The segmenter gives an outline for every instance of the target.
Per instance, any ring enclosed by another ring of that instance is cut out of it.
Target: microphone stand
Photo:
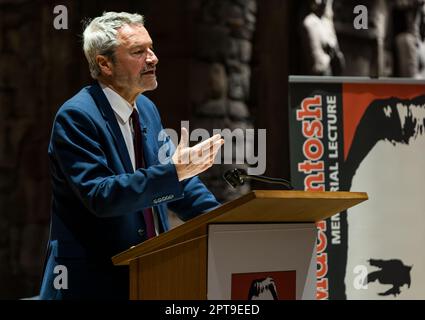
[[[294,189],[290,182],[284,179],[280,178],[274,178],[258,175],[260,176],[248,175],[246,170],[234,168],[236,169],[226,171],[222,177],[234,188],[239,185],[243,185],[245,182],[245,180],[251,180],[280,185],[285,187],[286,190],[292,190]]]

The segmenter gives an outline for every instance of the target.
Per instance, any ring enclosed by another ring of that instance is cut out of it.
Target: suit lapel
[[[131,161],[128,151],[114,112],[99,84],[96,82],[94,85],[90,86],[88,90],[94,99],[100,111],[106,122],[106,125],[111,134],[113,138],[126,172],[130,173],[134,172]]]

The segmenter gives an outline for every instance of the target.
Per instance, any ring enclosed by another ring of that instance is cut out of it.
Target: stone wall
[[[202,2],[196,22],[194,41],[194,60],[192,65],[190,99],[194,116],[190,129],[201,128],[207,129],[211,136],[213,129],[228,129],[234,133],[235,139],[225,141],[233,151],[232,159],[227,158],[235,163],[237,153],[244,154],[248,150],[252,150],[254,142],[245,140],[244,130],[253,128],[253,125],[248,105],[250,94],[252,42],[256,24],[257,0],[208,0]],[[249,182],[240,188],[234,189],[227,184],[223,187],[222,173],[236,166],[231,164],[223,164],[214,166],[201,176],[220,201],[229,200],[249,191]],[[246,163],[240,163],[238,167],[247,168]],[[225,151],[221,155],[224,163]],[[236,141],[245,141],[245,143],[236,143]],[[237,128],[242,130],[232,131]]]
[[[45,99],[42,76],[44,70],[43,66],[42,49],[37,41],[29,41],[29,39],[43,39],[42,21],[43,12],[38,1],[0,1],[0,7],[0,138],[0,281],[1,285],[0,298],[10,298],[34,294],[39,277],[40,269],[40,257],[43,256],[48,228],[47,224],[49,204],[46,194],[49,189],[46,156],[48,131],[39,128],[47,128],[49,109]]]

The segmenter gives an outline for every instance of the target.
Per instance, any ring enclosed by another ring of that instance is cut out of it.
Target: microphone
[[[238,186],[245,184],[245,180],[251,180],[269,183],[273,184],[277,184],[283,186],[285,190],[292,190],[294,189],[290,182],[284,179],[280,178],[274,178],[263,176],[258,176],[248,175],[246,171],[242,169],[235,168],[231,170],[227,170],[223,175],[224,180],[228,183],[234,188]]]

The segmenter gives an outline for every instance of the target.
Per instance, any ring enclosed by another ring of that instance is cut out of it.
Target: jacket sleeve
[[[172,210],[178,215],[181,220],[186,221],[198,215],[212,210],[220,206],[220,204],[215,197],[206,187],[200,180],[198,177],[193,177],[188,179],[183,182],[184,188],[184,198],[168,203],[168,207]]]
[[[186,221],[198,215],[212,210],[221,205],[214,196],[200,180],[197,176],[183,180],[181,184],[183,188],[183,197],[179,199],[175,199],[172,201],[167,203],[167,206],[177,214],[181,220]],[[169,135],[167,135],[161,124],[161,132],[158,140],[161,141],[159,151],[159,161],[163,163],[171,162],[171,158],[174,153],[176,148]],[[154,105],[153,105],[158,121],[160,121],[160,117]]]
[[[201,181],[197,176],[181,181],[181,185],[183,189],[183,197],[175,198],[171,201],[167,203],[168,208],[174,211],[181,220],[186,221],[200,214],[213,210],[221,205],[214,196]],[[170,137],[165,131],[161,123],[161,117],[154,103],[146,98],[146,102],[149,103],[152,109],[155,114],[155,118],[159,121],[161,130],[158,136],[158,141],[160,141],[159,152],[159,161],[162,163],[172,162],[171,158],[175,151],[176,147]]]
[[[100,143],[101,139],[96,126],[88,114],[83,110],[73,107],[68,107],[61,110],[56,117],[53,128],[51,142],[52,154],[60,170],[76,195],[93,214],[99,217],[119,216],[136,212],[144,208],[155,205],[155,199],[161,198],[164,194],[168,195],[167,200],[177,199],[183,197],[183,188],[178,179],[175,167],[172,163],[154,165],[146,169],[138,169],[133,173],[115,174],[108,165],[107,158]]]

